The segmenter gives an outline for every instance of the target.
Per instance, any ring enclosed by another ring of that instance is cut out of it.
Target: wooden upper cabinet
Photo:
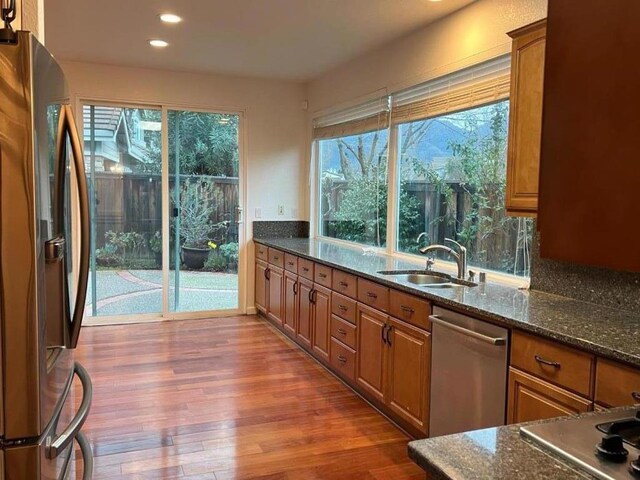
[[[531,216],[536,214],[538,205],[540,150],[541,140],[546,26],[546,20],[542,20],[509,33],[513,40],[512,55],[508,147],[506,197],[506,208],[509,214]]]
[[[545,83],[540,170],[540,193],[537,225],[540,233],[540,254],[542,258],[640,273],[640,249],[636,246],[640,233],[640,204],[637,193],[640,182],[640,165],[637,142],[639,122],[640,89],[637,85],[640,75],[638,21],[640,17],[640,0],[618,0],[611,2],[590,0],[583,2],[549,1],[545,59]]]

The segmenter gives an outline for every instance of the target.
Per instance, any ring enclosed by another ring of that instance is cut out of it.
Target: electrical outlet
[[[284,205],[279,205],[278,208],[278,215],[282,216],[282,214],[283,216],[285,212],[284,209]]]
[[[255,208],[255,218],[261,218],[262,216],[261,208]]]

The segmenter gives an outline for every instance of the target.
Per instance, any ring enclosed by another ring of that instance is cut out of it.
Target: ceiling
[[[473,2],[475,0],[443,0],[439,2],[423,0],[45,0],[45,36],[48,48],[60,59],[133,66],[285,79],[300,81],[308,80],[365,52],[401,36]],[[157,15],[167,12],[180,15],[184,21],[174,25],[162,24]],[[163,50],[148,46],[148,39],[158,38],[168,41],[170,45]]]

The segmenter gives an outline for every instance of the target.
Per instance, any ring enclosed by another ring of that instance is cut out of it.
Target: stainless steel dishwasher
[[[505,419],[508,359],[508,330],[498,326],[442,308],[434,307],[433,314],[429,317],[432,325],[432,351],[430,405],[430,422],[429,433],[431,437],[506,424]]]

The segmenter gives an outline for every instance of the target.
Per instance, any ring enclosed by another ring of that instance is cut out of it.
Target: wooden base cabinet
[[[325,287],[315,284],[312,296],[313,305],[312,324],[312,350],[315,355],[324,361],[329,362],[330,340],[331,304],[331,290]]]
[[[431,355],[430,350],[430,334],[403,322],[390,317],[389,321],[388,346],[388,365],[386,403],[393,412],[420,432],[427,433],[428,429],[429,395],[430,362]]]
[[[390,317],[358,303],[357,312],[357,327],[356,382],[358,388],[375,402],[387,409],[411,433],[418,437],[424,437],[428,431],[428,410],[430,363],[430,334],[405,322]]]
[[[298,276],[288,271],[285,271],[284,278],[284,300],[283,323],[283,330],[291,337],[295,337],[296,333],[296,328],[298,313]],[[289,261],[293,264],[293,259]]]
[[[268,293],[267,286],[268,282],[267,278],[268,274],[267,275],[268,264],[262,260],[256,260],[255,267],[255,305],[258,310],[265,314],[267,313],[268,306],[267,297]],[[266,250],[266,247],[262,247]]]
[[[509,375],[509,397],[507,416],[507,422],[511,424],[551,418],[587,412],[593,409],[593,405],[591,401],[545,381],[511,367]]]
[[[284,309],[283,298],[284,272],[283,268],[270,265],[267,270],[267,275],[268,283],[267,287],[268,293],[268,305],[267,314],[270,319],[275,323],[282,326]]]
[[[298,315],[296,329],[296,338],[306,348],[311,349],[312,325],[313,305],[312,300],[313,282],[307,280],[302,277],[299,277],[298,284]]]

